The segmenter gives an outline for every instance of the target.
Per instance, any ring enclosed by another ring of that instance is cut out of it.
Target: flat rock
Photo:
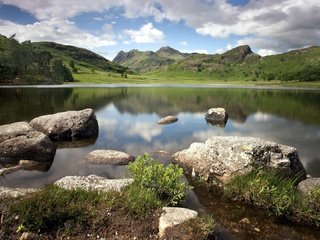
[[[163,212],[160,217],[159,222],[159,236],[160,238],[164,236],[167,228],[170,228],[178,225],[186,221],[196,217],[199,215],[196,211],[184,208],[174,207],[163,207]]]
[[[221,127],[225,127],[226,124],[228,119],[228,115],[225,110],[224,108],[212,108],[208,110],[205,116],[205,119],[208,124],[212,125],[216,125]]]
[[[235,174],[242,174],[250,172],[255,167],[262,167],[281,170],[285,176],[298,176],[301,180],[306,178],[306,172],[300,160],[296,149],[292,147],[279,144],[261,139],[249,137],[212,137],[204,143],[192,143],[189,148],[176,153],[173,156],[174,161],[183,167],[188,171],[202,178],[207,181],[218,179],[223,182],[226,182],[229,178]]]
[[[89,163],[96,164],[101,164],[120,165],[126,165],[130,162],[134,161],[135,157],[123,152],[114,150],[94,150],[85,156]]]
[[[316,187],[319,187],[320,189],[320,178],[309,178],[302,181],[298,184],[298,192],[303,196],[304,196],[308,195],[311,191],[313,189]]]
[[[76,189],[78,188],[86,190],[95,190],[103,192],[107,192],[111,190],[117,191],[121,191],[121,190],[129,185],[133,182],[133,179],[108,179],[100,176],[95,175],[91,175],[87,176],[67,176],[53,183],[65,189],[71,190],[72,189]]]
[[[163,118],[161,118],[158,122],[158,124],[162,125],[167,124],[171,124],[179,120],[178,119],[176,116],[167,116]]]
[[[97,137],[99,131],[98,124],[96,117],[92,109],[86,109],[79,111],[70,111],[62,112],[54,114],[41,116],[33,119],[30,124],[33,128],[45,134],[54,140],[70,140],[73,138],[92,138]]]
[[[39,191],[39,189],[29,188],[12,188],[4,187],[0,186],[0,198],[8,197],[11,198],[16,198],[18,197],[27,195],[33,193],[37,191]]]
[[[52,161],[55,155],[56,149],[56,145],[44,134],[40,132],[33,129],[28,123],[24,122],[19,122],[17,123],[9,124],[0,126],[0,162],[4,163],[11,162],[17,162],[22,159],[27,160],[31,160],[44,162],[48,162]]]

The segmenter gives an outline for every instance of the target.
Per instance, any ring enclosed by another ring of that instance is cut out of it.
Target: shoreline
[[[71,84],[67,84],[45,85],[0,85],[0,89],[13,88],[102,88],[121,88],[125,87],[138,88],[202,88],[225,89],[246,89],[269,90],[288,90],[311,91],[320,91],[320,88],[304,87],[279,86],[275,85],[262,85],[240,84],[222,84],[218,83],[214,84],[210,84],[178,83],[167,84],[167,83],[162,84],[152,83],[112,83],[108,84],[94,83],[73,83]]]

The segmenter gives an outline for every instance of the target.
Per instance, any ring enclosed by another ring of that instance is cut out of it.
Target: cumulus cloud
[[[208,51],[204,49],[180,49],[179,51],[183,53],[195,53],[204,54],[208,54]]]
[[[261,54],[268,54],[272,52],[280,52],[311,45],[318,45],[320,42],[320,0],[262,0],[256,1],[252,0],[244,6],[234,6],[227,0],[216,0],[212,1],[204,0],[178,0],[174,1],[170,0],[137,0],[133,1],[123,0],[97,0],[93,1],[77,0],[57,0],[53,1],[47,0],[1,0],[1,3],[13,5],[18,7],[34,15],[39,21],[41,27],[47,22],[54,18],[62,21],[69,21],[74,17],[86,12],[99,12],[103,13],[108,10],[119,7],[123,10],[123,16],[127,18],[151,17],[157,22],[165,20],[173,22],[182,22],[193,29],[199,34],[216,38],[226,38],[233,35],[241,36],[244,43],[250,41],[250,45],[255,48],[260,50]],[[164,33],[154,27],[150,23],[145,25],[139,30],[128,29],[126,32],[131,41],[142,43],[160,41],[164,40]],[[96,41],[94,37],[86,34],[84,40],[91,38]],[[39,26],[32,28],[36,30]],[[103,41],[106,41],[105,36]]]
[[[47,20],[36,22],[32,24],[22,25],[14,23],[10,21],[0,19],[0,32],[5,35],[8,36],[15,34],[17,39],[21,41],[29,40],[36,41],[53,41],[65,44],[73,45],[90,48],[102,46],[112,46],[116,44],[113,36],[110,27],[106,26],[101,32],[98,36],[93,35],[80,29],[75,26],[73,22],[66,20],[55,19]]]
[[[163,41],[165,37],[163,32],[158,29],[154,28],[153,24],[152,23],[148,23],[144,25],[138,30],[127,29],[123,31],[123,35],[127,36],[128,37],[130,42],[141,43],[148,43],[161,42]]]

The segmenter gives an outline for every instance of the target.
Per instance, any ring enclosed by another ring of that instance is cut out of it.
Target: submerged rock
[[[24,170],[32,168],[38,165],[40,163],[36,161],[26,160],[20,160],[17,165],[6,168],[4,168],[0,169],[0,176],[3,176],[23,169]]]
[[[52,161],[55,155],[56,149],[56,145],[50,141],[50,139],[44,134],[40,132],[34,130],[28,123],[24,122],[19,122],[17,123],[9,124],[0,126],[0,162],[4,163],[13,162],[17,162],[22,159],[27,160],[46,162]]]
[[[172,156],[174,160],[188,171],[191,172],[207,181],[209,181],[216,178],[225,183],[229,178],[235,174],[243,174],[249,172],[256,167],[264,167],[281,170],[285,176],[298,176],[301,180],[306,178],[306,172],[300,160],[296,149],[291,147],[260,139],[251,137],[214,137],[209,139],[204,143],[192,143],[189,148],[176,153]]]
[[[159,236],[161,239],[164,235],[165,237],[166,229],[171,228],[198,216],[198,214],[196,211],[184,208],[174,207],[165,207],[161,209],[163,210],[163,212],[160,217],[159,222]]]
[[[41,116],[33,119],[30,124],[33,128],[47,135],[54,140],[70,140],[73,138],[92,138],[97,137],[99,129],[98,128],[98,123],[95,115],[93,109],[85,109],[80,111],[70,111],[62,112],[54,114]]]
[[[208,124],[213,125],[217,125],[221,127],[225,127],[226,124],[228,119],[228,115],[225,110],[224,108],[212,108],[208,110],[205,116],[205,119]]]
[[[176,116],[167,116],[163,118],[161,118],[158,122],[158,124],[162,125],[167,124],[171,124],[179,120],[178,119]]]
[[[120,165],[126,165],[130,162],[134,161],[135,157],[123,152],[114,150],[96,150],[91,152],[85,156],[89,163],[96,164],[101,164]]]
[[[298,190],[301,195],[304,196],[309,195],[312,190],[316,187],[320,188],[320,178],[309,178],[302,181],[298,184]]]
[[[109,179],[95,175],[91,175],[87,176],[67,176],[55,182],[56,185],[68,190],[80,188],[86,190],[95,190],[103,192],[107,192],[111,190],[118,191],[119,191],[129,185],[133,182],[133,179]]]

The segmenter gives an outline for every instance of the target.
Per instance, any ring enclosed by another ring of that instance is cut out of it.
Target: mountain
[[[174,63],[178,60],[182,60],[188,55],[180,52],[170,47],[166,46],[161,48],[156,52],[150,51],[146,51],[132,50],[128,52],[120,51],[113,60],[113,63],[116,63],[128,68],[136,72],[142,73],[157,70]]]
[[[91,51],[86,49],[73,46],[60,44],[53,42],[33,42],[32,45],[35,51],[45,51],[49,52],[54,56],[58,56],[64,60],[64,61],[68,62],[73,59],[77,65],[88,68],[101,70],[120,73],[124,72],[128,69],[120,65],[112,62],[97,54]]]
[[[245,45],[230,50],[222,54],[191,54],[186,57],[171,64],[165,69],[158,69],[147,74],[152,77],[170,79],[174,78],[185,79],[206,79],[230,81],[251,81],[264,80],[268,81],[273,80],[292,81],[290,80],[307,81],[320,80],[320,47],[316,46],[291,51],[286,53],[262,57],[257,54],[253,53],[249,46]]]

